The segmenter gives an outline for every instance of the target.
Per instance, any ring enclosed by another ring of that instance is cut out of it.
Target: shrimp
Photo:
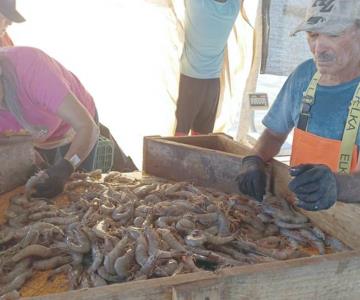
[[[95,273],[90,273],[90,276],[91,286],[94,287],[106,286],[107,284],[105,280],[101,277]]]
[[[77,229],[73,230],[76,237],[76,239],[78,243],[77,244],[72,241],[70,236],[66,236],[66,243],[69,249],[72,251],[83,254],[89,252],[91,248],[91,243],[87,235],[81,229],[79,224],[76,225]]]
[[[185,218],[182,218],[176,223],[175,228],[181,233],[189,234],[195,227],[195,224],[191,221]]]
[[[203,245],[206,241],[207,243],[207,238],[205,234],[200,230],[192,230],[190,234],[186,236],[184,240],[187,246],[188,245],[194,247],[204,246]]]
[[[300,234],[302,235],[308,240],[309,244],[316,248],[318,250],[319,254],[325,254],[325,247],[324,242],[318,239],[313,232],[305,229],[300,229]]]
[[[200,223],[205,226],[209,226],[207,227],[214,225],[218,220],[218,213],[216,212],[212,212],[214,213],[197,214],[193,214],[192,216],[194,220],[195,221]]]
[[[56,249],[47,248],[47,247],[41,245],[35,244],[36,245],[32,245],[28,246],[21,250],[15,255],[10,259],[14,262],[17,262],[27,257],[32,256],[36,256],[45,258],[50,257],[55,255],[60,251],[56,251]]]
[[[159,266],[155,268],[154,273],[156,276],[161,277],[171,276],[175,273],[178,268],[179,264],[178,263],[175,259],[171,259],[167,261],[165,265]]]
[[[105,257],[104,262],[104,266],[106,271],[110,274],[114,274],[116,273],[114,267],[115,260],[124,252],[128,242],[128,237],[126,234],[116,245]]]
[[[120,206],[117,208],[112,212],[112,219],[118,222],[122,225],[124,225],[133,217],[134,211],[134,205],[133,201],[129,201],[126,206]]]
[[[68,256],[56,256],[48,259],[36,261],[33,264],[33,269],[42,271],[47,270],[53,269],[66,264],[70,263],[72,260],[72,258]]]
[[[89,268],[89,272],[95,272],[101,265],[103,261],[104,257],[104,256],[97,241],[94,241],[92,244],[92,263],[90,267]]]
[[[2,295],[12,291],[20,289],[26,281],[27,280],[31,277],[33,273],[32,269],[29,269],[24,272],[16,277],[13,281],[8,284],[5,285],[0,288],[0,295]]]
[[[15,266],[9,273],[5,274],[3,273],[1,277],[0,278],[0,283],[4,284],[8,283],[12,281],[18,276],[23,273],[30,267],[31,263],[31,258],[25,258],[17,263]]]
[[[166,228],[171,227],[173,223],[178,221],[181,217],[173,216],[161,216],[155,221],[155,225],[160,228]]]
[[[106,272],[105,268],[102,265],[97,271],[98,275],[105,280],[109,282],[120,282],[124,281],[121,276],[116,275],[112,275]]]
[[[117,275],[125,280],[130,274],[130,268],[133,264],[135,259],[135,249],[131,248],[127,250],[127,252],[122,256],[117,258],[114,265],[114,268]]]
[[[275,218],[274,222],[279,228],[292,229],[296,229],[305,228],[310,226],[310,223],[287,223],[278,219]]]
[[[144,266],[148,258],[148,246],[145,238],[143,234],[140,231],[139,236],[136,241],[135,257],[136,261],[140,266]]]
[[[0,297],[0,300],[15,300],[20,299],[20,293],[18,291],[14,290],[12,291],[11,291],[7,293],[6,293]]]

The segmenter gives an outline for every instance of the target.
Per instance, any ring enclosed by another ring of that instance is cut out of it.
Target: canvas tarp
[[[311,55],[303,32],[299,33],[293,37],[289,36],[290,32],[303,20],[305,14],[308,1],[290,0],[265,0],[263,3],[263,45],[262,52],[261,73],[266,74],[270,74],[283,76],[287,76],[302,62],[311,57]]]
[[[249,23],[244,7],[236,21],[229,37],[225,55],[224,66],[221,78],[221,95],[215,127],[215,131],[225,132],[235,137],[238,127],[241,103],[246,80],[251,66],[253,51],[253,29]],[[169,68],[164,75],[163,80],[164,88],[166,88],[169,98],[174,104],[175,110],[178,92],[179,68],[179,60],[181,55],[184,39],[184,0],[144,0],[148,3],[158,7],[168,9],[169,23],[169,36],[174,46],[168,52]]]

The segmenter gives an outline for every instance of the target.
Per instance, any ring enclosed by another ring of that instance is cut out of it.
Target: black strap
[[[297,128],[303,130],[303,131],[307,131],[307,128],[310,117],[310,113],[312,105],[308,103],[303,102],[302,104],[302,108],[297,125]]]

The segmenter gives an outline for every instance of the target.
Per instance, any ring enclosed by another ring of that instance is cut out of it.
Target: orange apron
[[[315,164],[325,164],[334,172],[338,172],[342,174],[348,174],[356,171],[358,160],[358,147],[355,143],[358,131],[360,119],[360,83],[358,86],[353,97],[349,110],[347,121],[345,126],[342,140],[337,140],[321,137],[311,133],[307,132],[308,123],[310,116],[310,111],[315,99],[315,93],[317,85],[321,75],[318,71],[313,77],[303,97],[301,111],[298,123],[295,129],[292,147],[292,153],[290,162],[291,166],[295,166],[308,163]]]
[[[324,164],[328,166],[333,172],[337,172],[341,173],[341,164],[339,167],[339,156],[341,144],[341,140],[335,140],[321,137],[311,133],[295,128],[293,141],[292,148],[292,153],[290,163],[291,166],[296,166],[300,164],[310,163],[311,164]],[[357,165],[358,159],[358,147],[355,145],[353,149],[353,153],[351,161],[351,166],[350,168],[351,172],[354,172]]]

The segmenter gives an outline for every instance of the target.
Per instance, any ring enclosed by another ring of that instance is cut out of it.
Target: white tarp
[[[177,96],[179,69],[179,59],[182,47],[181,21],[184,13],[182,0],[34,0],[17,0],[18,9],[28,19],[24,24],[12,24],[9,31],[16,45],[26,45],[40,48],[58,60],[75,73],[94,97],[98,108],[101,122],[109,128],[126,154],[132,156],[137,166],[141,168],[143,135],[169,135],[173,134],[174,116]],[[237,30],[232,32],[229,41],[229,61],[232,91],[230,96],[228,83],[225,89],[221,109],[215,125],[217,131],[223,131],[234,136],[238,127],[240,103],[244,86],[251,63],[252,53],[253,30],[239,17],[236,23]],[[249,5],[255,3],[250,0]]]
[[[289,75],[300,63],[311,57],[304,33],[302,32],[293,37],[289,36],[290,32],[303,20],[306,11],[307,1],[291,0],[263,0],[263,18],[264,34],[263,53],[262,58],[261,73],[285,76]]]

